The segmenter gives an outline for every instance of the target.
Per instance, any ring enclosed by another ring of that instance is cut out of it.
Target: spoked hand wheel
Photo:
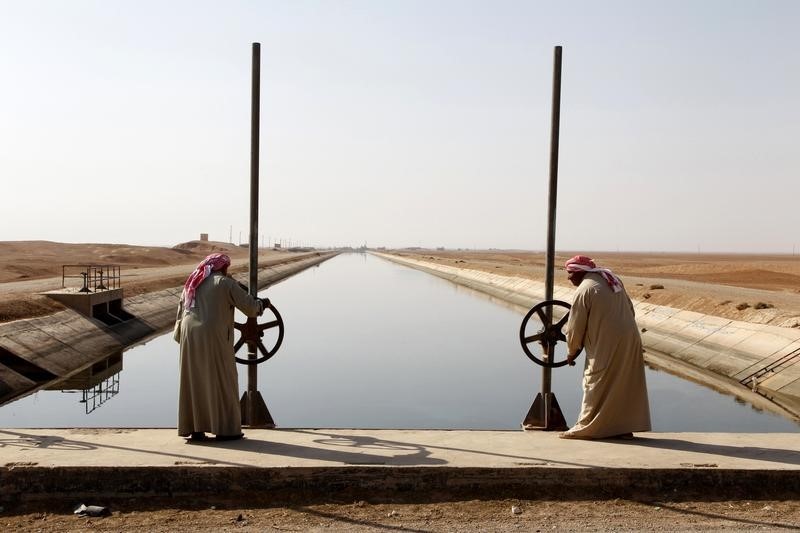
[[[563,366],[567,364],[567,359],[557,362],[553,360],[546,361],[533,354],[529,348],[529,343],[538,342],[544,347],[551,346],[553,349],[558,341],[567,341],[562,329],[569,317],[570,304],[559,300],[547,300],[539,303],[532,307],[523,319],[520,329],[520,341],[524,352],[532,361],[544,367],[554,368]],[[543,326],[535,335],[526,336],[526,329],[530,320],[535,314]],[[561,319],[554,323],[549,323],[547,315],[547,308],[551,310],[550,316],[553,316],[552,311],[553,307],[564,307],[567,311]]]
[[[234,353],[239,351],[242,346],[247,344],[251,352],[256,352],[261,354],[258,358],[248,358],[235,357],[236,361],[242,364],[249,365],[259,364],[271,358],[278,350],[282,343],[284,335],[284,322],[279,312],[268,299],[262,299],[266,304],[264,311],[269,310],[274,317],[274,319],[264,323],[260,324],[257,317],[249,317],[245,323],[235,323],[234,327],[242,333],[234,346]],[[262,340],[265,331],[274,328],[278,328],[278,333],[277,340],[271,349],[267,349]]]

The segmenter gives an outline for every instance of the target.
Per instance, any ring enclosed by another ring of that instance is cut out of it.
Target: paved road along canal
[[[276,356],[259,367],[259,388],[279,427],[328,428],[517,429],[540,386],[541,370],[525,357],[517,341],[521,314],[486,296],[435,277],[364,254],[344,254],[297,275],[261,293],[271,298],[287,323],[284,344]],[[178,348],[169,334],[124,352],[123,369],[118,376],[118,392],[102,392],[82,404],[82,392],[44,391],[0,408],[0,427],[172,427],[176,424]],[[654,431],[797,432],[798,424],[755,409],[732,398],[662,372],[648,369],[647,376]],[[581,358],[578,365],[553,370],[553,388],[569,424],[575,421],[580,403]],[[240,388],[245,388],[246,370],[240,365]]]

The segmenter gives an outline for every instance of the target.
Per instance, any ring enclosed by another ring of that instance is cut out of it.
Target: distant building
[[[200,241],[207,241],[209,240],[208,235],[207,233],[201,233],[200,236]]]

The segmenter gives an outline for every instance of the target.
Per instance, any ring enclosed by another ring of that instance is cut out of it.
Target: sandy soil
[[[621,277],[630,296],[635,299],[732,319],[788,327],[800,327],[800,256],[784,255],[739,255],[611,253],[607,252],[582,253],[594,258],[597,264],[611,269]],[[545,253],[493,251],[447,251],[415,250],[395,252],[400,255],[442,264],[544,281]],[[569,286],[562,265],[574,252],[556,254],[556,284]]]
[[[50,314],[64,308],[59,303],[39,293],[59,289],[63,286],[62,265],[118,265],[121,270],[121,285],[126,297],[181,285],[196,265],[209,253],[218,252],[226,253],[233,259],[232,272],[246,272],[249,256],[247,248],[225,243],[192,241],[172,247],[146,247],[116,244],[69,244],[44,241],[0,241],[0,322]],[[264,250],[259,254],[259,263],[263,265],[278,261],[290,253]],[[65,284],[69,287],[81,282],[67,279]]]
[[[707,502],[639,501],[620,500],[586,501],[473,500],[469,501],[416,504],[400,503],[371,504],[361,501],[344,503],[251,506],[209,501],[196,503],[192,508],[178,508],[166,502],[142,505],[134,501],[111,508],[111,516],[100,518],[75,517],[69,510],[50,509],[46,512],[29,512],[24,509],[11,509],[0,513],[0,524],[8,531],[263,531],[491,531],[502,532],[521,531],[534,532],[557,531],[784,531],[800,529],[800,503],[793,501],[729,501]],[[515,506],[519,514],[511,512]]]
[[[600,265],[609,267],[621,276],[632,298],[733,319],[789,327],[800,327],[800,256],[784,255],[739,255],[603,253],[589,253]],[[60,309],[60,304],[39,293],[60,288],[62,284],[62,264],[115,264],[121,267],[125,295],[129,296],[180,285],[196,264],[209,253],[217,251],[228,253],[234,259],[234,272],[245,272],[248,258],[248,249],[227,243],[190,241],[171,248],[133,246],[120,244],[70,244],[41,241],[0,241],[0,322],[48,314]],[[505,251],[463,251],[399,250],[398,254],[433,262],[544,281],[544,253]],[[574,253],[556,254],[556,284],[568,285],[560,265]],[[263,251],[259,259],[261,263],[279,260],[286,252]]]

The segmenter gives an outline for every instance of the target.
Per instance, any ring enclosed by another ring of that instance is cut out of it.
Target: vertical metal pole
[[[554,49],[553,83],[552,92],[551,129],[549,181],[547,248],[545,270],[545,300],[553,300],[556,221],[559,142],[561,85],[562,47],[557,45]],[[551,368],[543,367],[542,372],[542,394],[545,401],[544,409],[546,426],[550,413],[551,373]],[[547,344],[543,360],[548,361],[553,355],[553,344]],[[548,307],[546,318],[548,325],[552,323],[552,307]]]
[[[252,43],[252,75],[251,98],[251,138],[250,195],[249,274],[249,291],[252,296],[257,296],[258,288],[258,219],[259,197],[259,144],[260,122],[260,43]],[[251,364],[248,368],[248,391],[257,392],[257,365]],[[253,359],[258,358],[255,343],[248,346],[248,358]]]
[[[252,43],[252,83],[251,106],[251,180],[250,203],[249,264],[249,292],[251,296],[256,297],[258,292],[258,222],[259,192],[259,140],[260,118],[260,43]],[[240,404],[242,416],[242,424],[252,427],[273,428],[275,424],[257,387],[257,365],[251,363],[248,367],[248,386],[242,397]],[[248,359],[258,359],[256,342],[247,341]],[[247,319],[246,328],[258,329],[258,319],[254,317]]]
[[[555,242],[558,169],[559,136],[560,118],[562,47],[557,45],[554,50],[553,84],[552,92],[551,127],[549,184],[548,209],[548,225],[545,282],[545,300],[553,300],[554,282]],[[543,368],[543,392],[550,392],[550,377],[551,369]],[[548,308],[548,320],[552,322],[551,308]],[[545,356],[553,355],[549,353]]]

